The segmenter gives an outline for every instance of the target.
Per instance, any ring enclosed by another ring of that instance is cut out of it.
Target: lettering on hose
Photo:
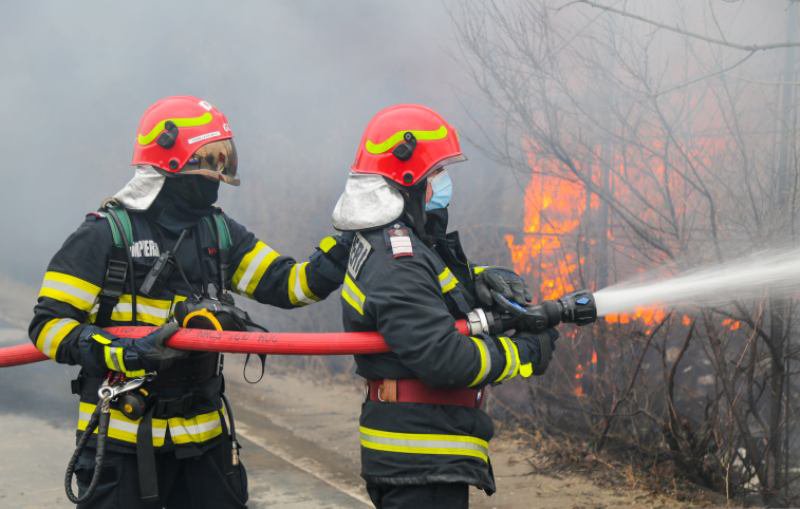
[[[152,240],[139,240],[130,246],[131,256],[135,258],[148,257],[158,257],[160,254],[160,250],[158,244]]]
[[[356,233],[350,252],[348,263],[347,271],[352,279],[356,279],[364,263],[372,251],[372,247],[368,241],[359,233]]]

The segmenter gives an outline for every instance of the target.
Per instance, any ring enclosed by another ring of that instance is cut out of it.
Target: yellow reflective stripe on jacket
[[[45,323],[38,335],[36,341],[36,347],[43,353],[52,359],[56,358],[56,353],[60,344],[67,335],[79,325],[79,322],[73,319],[65,318],[60,319],[54,318]]]
[[[475,437],[463,435],[429,434],[389,432],[360,426],[360,442],[362,447],[375,450],[409,454],[425,454],[469,456],[488,462],[488,442]]]
[[[406,132],[412,133],[417,140],[437,140],[446,139],[448,132],[447,127],[443,125],[435,130],[412,130],[408,129],[397,131],[385,140],[378,142],[374,142],[368,139],[365,144],[365,149],[372,154],[381,154],[386,152],[402,141]]]
[[[223,430],[219,412],[214,411],[209,413],[201,414],[191,418],[182,418],[178,417],[168,419],[168,425],[172,441],[176,444],[199,443],[205,442],[222,434]]]
[[[163,325],[170,318],[173,305],[173,300],[165,300],[149,298],[137,295],[137,319],[141,322],[153,325]],[[112,310],[110,320],[117,322],[133,322],[132,296],[129,294],[122,294],[118,302]],[[99,308],[99,302],[92,309],[89,319],[90,322],[94,322]]]
[[[506,363],[503,371],[500,375],[494,382],[500,382],[512,378],[518,374],[520,364],[519,353],[516,345],[510,338],[500,336],[498,339],[502,345],[504,350]]]
[[[445,267],[445,268],[438,276],[439,283],[443,293],[447,293],[453,289],[459,282],[457,278],[453,275],[449,268]]]
[[[206,112],[198,117],[176,118],[171,118],[165,119],[155,125],[148,133],[144,134],[138,133],[137,140],[140,145],[146,145],[154,141],[165,128],[165,123],[168,121],[172,121],[176,127],[195,127],[205,125],[209,123],[214,119],[210,112]]]
[[[319,244],[319,247],[322,252],[327,253],[338,243],[335,238],[331,236],[327,236],[322,239]]]
[[[153,446],[158,447],[164,446],[167,429],[174,444],[204,443],[222,434],[223,430],[219,411],[213,411],[190,418],[177,417],[168,419],[152,418],[153,428]],[[127,418],[118,410],[112,408],[110,417],[109,430],[109,437],[135,445],[140,420],[132,420]],[[79,408],[78,430],[83,431],[96,407],[94,404],[81,402]]]
[[[139,420],[132,420],[127,418],[119,410],[111,409],[108,433],[108,437],[135,445],[136,442]],[[152,418],[153,447],[160,447],[164,445],[167,428],[167,420]],[[78,431],[84,431],[85,430],[89,420],[97,405],[89,403],[81,402],[79,408],[79,412]],[[93,433],[98,433],[96,428]]]
[[[473,266],[473,273],[474,275],[478,275],[484,271],[485,271],[487,267],[483,266]]]
[[[45,275],[38,297],[48,297],[71,305],[81,311],[88,311],[92,308],[101,288],[89,282],[68,274],[52,271],[48,271]]]
[[[341,295],[343,299],[361,315],[364,315],[363,307],[365,302],[365,296],[348,274],[345,274],[344,283],[342,286]]]
[[[478,350],[480,358],[480,368],[476,376],[468,386],[471,387],[478,385],[485,381],[486,378],[491,370],[491,359],[485,342],[479,338],[471,337],[472,340],[475,344]]]
[[[111,370],[123,373],[129,378],[133,378],[146,375],[145,370],[128,371],[124,362],[124,350],[122,347],[104,346],[103,350],[106,367]]]
[[[256,244],[242,259],[233,275],[232,282],[233,289],[239,293],[252,296],[256,288],[267,270],[274,260],[278,258],[280,254],[262,241],[257,241]]]
[[[309,288],[307,278],[307,269],[309,262],[295,263],[291,269],[288,282],[288,291],[290,302],[296,306],[301,306],[316,302],[320,300]]]

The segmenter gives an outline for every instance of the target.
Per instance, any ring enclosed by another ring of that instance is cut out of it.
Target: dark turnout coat
[[[84,430],[98,400],[97,390],[107,370],[121,370],[113,355],[99,360],[100,366],[91,366],[82,355],[82,332],[96,322],[99,298],[113,244],[111,230],[103,213],[91,213],[55,254],[47,268],[29,329],[30,338],[39,350],[60,363],[84,365],[74,390],[80,395],[79,431]],[[230,233],[231,245],[228,255],[229,270],[225,282],[228,289],[260,302],[286,308],[302,306],[324,298],[341,284],[347,252],[333,237],[326,237],[309,260],[301,262],[280,254],[227,215],[221,214]],[[152,420],[153,447],[176,446],[188,454],[214,440],[223,433],[220,398],[223,382],[216,353],[194,353],[159,374],[153,386],[159,401]],[[137,295],[137,315],[134,321],[130,284],[126,286],[106,325],[161,325],[171,318],[176,303],[201,292],[203,287],[219,281],[218,246],[215,233],[205,221],[198,221],[174,254],[186,277],[186,282],[176,269],[147,295]],[[134,267],[135,285],[138,289],[161,252],[173,249],[177,236],[162,228],[145,212],[129,211],[133,237],[130,251]],[[135,447],[139,422],[126,418],[120,411],[112,409],[108,436],[115,448],[131,449]]]
[[[464,257],[456,232],[441,238],[434,247],[428,246],[408,227],[399,222],[388,227],[359,232],[354,239],[342,290],[344,328],[348,331],[378,330],[393,351],[384,354],[356,356],[357,373],[368,380],[387,379],[417,379],[434,388],[479,388],[500,378],[490,379],[491,365],[503,365],[503,353],[493,338],[464,336],[455,330],[455,321],[474,307],[473,268]],[[495,485],[488,454],[488,443],[493,435],[493,422],[482,410],[463,406],[408,403],[388,403],[367,400],[363,405],[360,420],[360,437],[363,477],[370,483],[398,485],[437,483],[469,483],[491,493]]]

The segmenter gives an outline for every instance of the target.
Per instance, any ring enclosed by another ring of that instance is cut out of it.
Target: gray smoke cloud
[[[330,214],[365,124],[378,109],[397,102],[418,102],[435,107],[457,124],[465,120],[453,86],[465,86],[467,78],[453,58],[454,34],[445,5],[424,0],[401,2],[348,1],[126,2],[87,1],[74,4],[48,0],[34,3],[17,2],[6,5],[0,18],[0,112],[0,136],[6,181],[0,188],[0,218],[4,240],[0,245],[1,271],[36,285],[50,257],[64,239],[101,200],[121,187],[131,175],[129,164],[138,117],[149,104],[165,95],[190,94],[208,99],[227,113],[236,137],[244,188],[223,190],[221,206],[282,250],[300,257],[310,253],[313,242],[330,229]]]

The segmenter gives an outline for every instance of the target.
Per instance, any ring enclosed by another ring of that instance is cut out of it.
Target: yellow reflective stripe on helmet
[[[79,322],[73,319],[65,318],[62,319],[54,318],[45,323],[38,335],[36,341],[36,347],[43,353],[52,359],[55,359],[58,348],[61,343],[66,336],[79,325]]]
[[[438,276],[439,283],[443,293],[447,293],[453,289],[459,283],[458,279],[454,276],[448,267],[445,267],[444,269]]]
[[[412,133],[417,140],[427,141],[434,140],[440,140],[446,138],[448,133],[447,127],[443,125],[435,130],[409,130],[407,129],[398,131],[382,142],[374,142],[368,139],[365,144],[365,149],[372,154],[381,154],[386,152],[402,141],[406,132]]]
[[[172,441],[176,444],[199,443],[205,442],[222,434],[223,430],[219,412],[214,411],[195,416],[191,418],[182,418],[178,417],[168,419],[168,425]]]
[[[481,273],[486,270],[487,267],[481,266],[474,266],[473,269],[473,274],[476,275],[480,274]]]
[[[291,304],[295,306],[302,306],[321,300],[309,289],[307,278],[307,269],[309,262],[295,263],[291,269],[288,282],[288,293]]]
[[[108,433],[108,437],[133,444],[136,444],[139,420],[133,420],[129,419],[120,411],[115,409],[111,409]],[[164,445],[167,428],[167,420],[152,418],[152,423],[153,447],[160,447]],[[81,402],[79,408],[79,412],[78,431],[84,431],[90,418],[96,407],[96,405],[89,403]],[[93,433],[98,433],[96,428]]]
[[[502,345],[504,350],[506,363],[503,371],[494,382],[497,383],[512,378],[517,375],[520,363],[519,354],[516,346],[510,338],[500,336],[498,339]]]
[[[479,338],[471,337],[472,340],[475,344],[478,350],[480,359],[480,368],[476,376],[468,386],[471,387],[478,385],[486,380],[486,378],[491,370],[491,359],[485,342]]]
[[[45,275],[38,297],[48,297],[71,305],[81,311],[89,311],[92,307],[100,291],[100,287],[89,282],[68,274],[52,271],[48,271]]]
[[[338,243],[335,238],[331,236],[327,236],[322,239],[319,244],[319,247],[322,252],[327,253]]]
[[[161,133],[165,128],[165,124],[167,121],[171,121],[178,127],[195,127],[209,124],[213,119],[211,112],[206,112],[198,117],[178,118],[171,118],[165,119],[156,124],[147,134],[139,134],[137,138],[139,145],[147,145],[154,141]]]
[[[256,288],[267,270],[274,260],[278,258],[280,254],[262,241],[257,241],[256,244],[242,259],[233,275],[232,282],[233,289],[239,293],[249,296],[252,296]]]
[[[408,454],[424,454],[470,456],[488,462],[488,442],[475,437],[462,435],[404,433],[390,432],[359,426],[361,446],[369,449]]]
[[[363,307],[365,302],[365,296],[348,274],[345,274],[344,283],[342,287],[341,294],[342,298],[361,315],[364,315]]]

